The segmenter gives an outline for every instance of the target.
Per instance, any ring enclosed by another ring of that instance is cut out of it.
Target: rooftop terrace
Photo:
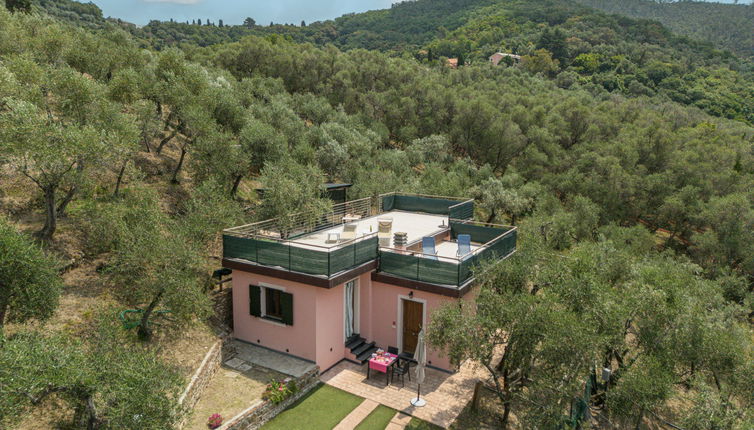
[[[329,279],[361,265],[380,260],[378,272],[411,280],[458,288],[472,278],[472,267],[484,259],[506,257],[515,251],[516,228],[484,225],[469,220],[473,214],[473,200],[392,193],[373,198],[368,198],[334,205],[331,212],[314,221],[303,214],[293,214],[286,224],[274,219],[229,229],[224,232],[224,258]],[[457,240],[459,234],[471,235],[471,249],[460,256]],[[435,253],[426,254],[421,241],[426,237],[435,238]],[[405,241],[396,243],[395,233],[405,233]]]

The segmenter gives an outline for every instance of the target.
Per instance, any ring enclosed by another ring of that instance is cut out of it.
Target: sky
[[[334,18],[348,13],[387,8],[396,0],[91,0],[102,9],[104,15],[125,20],[140,25],[146,25],[151,19],[166,20],[172,18],[178,21],[200,19],[204,21],[209,18],[216,23],[220,18],[227,24],[241,24],[246,17],[252,17],[257,23],[266,25],[273,21],[277,23],[294,23],[298,25],[304,19],[307,23]]]

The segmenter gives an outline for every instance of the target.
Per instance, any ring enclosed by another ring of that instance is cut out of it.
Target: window
[[[260,317],[280,322],[286,325],[293,325],[293,295],[280,289],[253,285],[249,285],[249,314],[255,317]]]
[[[280,290],[269,288],[264,288],[265,298],[265,316],[267,317],[282,320],[281,294],[282,292]]]

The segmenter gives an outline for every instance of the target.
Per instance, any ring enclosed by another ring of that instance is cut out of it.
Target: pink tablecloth
[[[375,358],[369,360],[369,368],[381,372],[386,373],[389,366],[397,359],[397,355],[388,353],[384,353],[382,357],[379,356]]]

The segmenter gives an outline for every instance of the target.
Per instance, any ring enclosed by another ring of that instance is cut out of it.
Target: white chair
[[[348,223],[350,224],[345,224],[344,227],[342,234],[340,234],[340,240],[343,241],[347,241],[355,239],[356,237],[357,224],[353,223]]]
[[[337,243],[339,242],[341,237],[340,233],[336,232],[329,232],[331,233],[327,233],[327,236],[326,243]]]
[[[380,247],[390,247],[392,236],[392,230],[393,218],[378,218],[378,238]]]

